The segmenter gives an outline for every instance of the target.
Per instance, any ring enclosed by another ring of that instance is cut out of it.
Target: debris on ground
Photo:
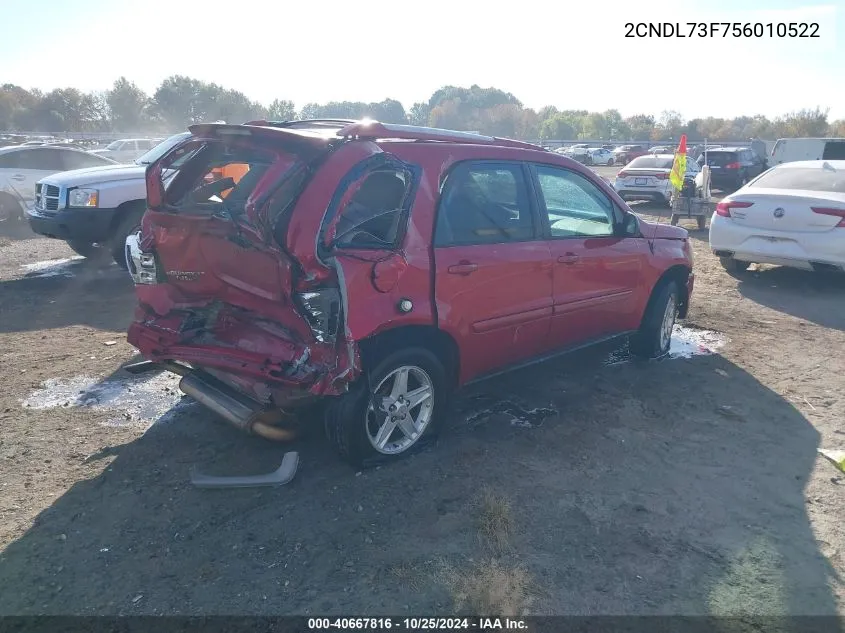
[[[839,450],[817,449],[818,453],[834,464],[840,471],[845,472],[845,450]]]
[[[299,459],[298,452],[286,452],[280,466],[276,471],[262,475],[244,476],[212,476],[194,473],[191,478],[193,485],[202,488],[225,488],[271,486],[285,485],[294,478],[298,465]]]

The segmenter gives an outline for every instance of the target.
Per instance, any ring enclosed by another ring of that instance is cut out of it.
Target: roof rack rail
[[[247,121],[244,125],[271,127],[288,128],[296,129],[297,128],[322,127],[335,128],[340,129],[352,124],[360,122],[356,119],[307,119],[303,120],[293,120],[277,121],[259,120]]]
[[[338,131],[338,135],[344,137],[396,139],[426,141],[434,141],[457,142],[469,144],[485,144],[546,151],[541,146],[526,142],[478,134],[470,132],[397,124],[384,124],[377,121],[356,121]]]

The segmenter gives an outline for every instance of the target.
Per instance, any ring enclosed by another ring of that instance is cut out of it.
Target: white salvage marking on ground
[[[78,407],[120,414],[106,421],[105,426],[139,426],[146,429],[156,422],[164,421],[177,411],[193,403],[188,399],[182,402],[182,395],[178,388],[180,377],[168,372],[157,374],[144,374],[138,375],[118,374],[101,381],[87,376],[78,376],[68,379],[53,378],[43,382],[41,388],[34,392],[23,402],[23,406],[40,409],[63,407]]]
[[[45,277],[54,277],[58,276],[71,277],[75,276],[72,270],[74,262],[85,259],[83,256],[76,256],[69,258],[48,260],[27,264],[20,266],[27,272],[27,276],[42,278]]]
[[[689,359],[695,356],[710,355],[718,352],[727,342],[727,338],[722,334],[714,331],[689,327],[676,324],[673,330],[668,357],[672,359],[681,358]],[[604,361],[604,365],[615,365],[628,362],[631,358],[627,342],[617,349],[611,352]]]
[[[689,358],[700,355],[709,355],[715,353],[725,345],[726,337],[718,332],[701,329],[695,329],[675,324],[671,340],[669,354],[670,358]]]

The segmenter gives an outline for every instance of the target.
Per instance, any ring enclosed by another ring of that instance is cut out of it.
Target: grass
[[[527,571],[521,567],[512,567],[506,566],[495,560],[490,560],[474,566],[465,571],[459,571],[446,567],[443,572],[443,579],[450,590],[456,611],[477,616],[504,617],[519,616],[525,614],[532,592],[532,580]]]
[[[478,526],[479,534],[484,541],[497,552],[503,551],[509,547],[514,527],[511,506],[507,498],[497,494],[489,489],[483,489],[478,504]]]

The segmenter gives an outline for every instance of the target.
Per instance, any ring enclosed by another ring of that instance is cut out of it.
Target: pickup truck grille
[[[57,211],[59,206],[60,190],[59,186],[38,183],[36,186],[36,206],[39,210],[46,211]]]

